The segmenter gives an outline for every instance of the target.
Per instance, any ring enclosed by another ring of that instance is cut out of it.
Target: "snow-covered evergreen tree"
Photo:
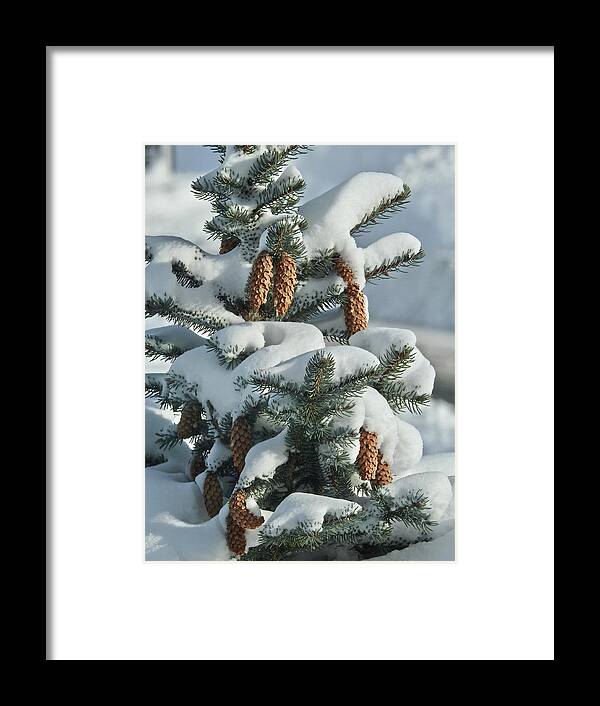
[[[146,393],[181,416],[172,425],[155,413],[147,445],[147,500],[165,521],[165,534],[147,533],[149,552],[159,551],[174,523],[168,523],[170,502],[187,504],[174,544],[179,558],[307,559],[366,558],[433,538],[439,530],[452,499],[452,488],[444,472],[408,473],[422,458],[422,442],[418,431],[402,419],[403,410],[418,411],[430,398],[436,373],[417,347],[413,332],[388,328],[368,328],[368,302],[363,290],[366,282],[419,263],[424,256],[418,239],[406,233],[390,234],[361,249],[355,236],[408,203],[410,190],[397,175],[363,172],[306,204],[298,206],[306,183],[292,161],[309,148],[301,145],[212,146],[219,156],[219,167],[192,182],[193,194],[211,201],[215,217],[204,226],[209,236],[220,240],[220,254],[210,254],[181,237],[157,236],[146,238],[146,311],[172,323],[146,332],[146,355],[173,361],[168,373],[147,375]],[[166,477],[185,470],[188,482],[167,490]]]

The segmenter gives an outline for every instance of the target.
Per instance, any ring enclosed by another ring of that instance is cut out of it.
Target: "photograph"
[[[455,562],[455,375],[454,352],[455,300],[455,146],[451,144],[373,144],[242,145],[146,144],[139,165],[145,177],[145,441],[144,488],[146,561],[376,561]]]
[[[554,621],[554,175],[555,45],[499,46],[46,46],[47,281],[46,660],[297,661],[301,660],[440,661],[555,660]],[[516,495],[532,501],[516,522]],[[373,614],[359,610],[365,599],[379,607],[385,590],[386,602]],[[241,620],[248,624],[250,637],[238,639]],[[248,138],[273,144],[234,144]],[[527,405],[514,399],[525,388]]]

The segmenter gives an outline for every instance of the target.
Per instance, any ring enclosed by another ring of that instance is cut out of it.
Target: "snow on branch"
[[[373,381],[373,387],[381,393],[395,412],[407,411],[418,414],[430,401],[435,379],[435,369],[416,347],[416,338],[413,332],[406,330],[381,327],[373,327],[350,336],[349,343],[367,349],[378,357],[380,365],[378,374]]]
[[[293,305],[286,314],[285,319],[301,322],[309,322],[319,315],[341,305],[344,300],[344,295],[343,288],[339,285],[331,285],[322,293],[314,292],[311,299],[300,300],[297,304]]]
[[[339,253],[343,251],[349,238],[359,230],[366,227],[373,221],[401,207],[409,192],[402,179],[394,175],[376,172],[361,172],[300,207],[300,212],[310,224],[304,234],[305,245],[311,257],[323,250],[332,249]]]
[[[269,479],[273,477],[277,468],[288,461],[289,455],[289,450],[286,445],[286,431],[284,430],[277,435],[254,445],[246,455],[244,468],[241,473],[238,482],[238,487],[243,488],[249,487],[252,483],[258,479]]]
[[[308,145],[289,145],[285,146],[271,147],[258,156],[248,172],[247,178],[251,185],[268,184],[279,172],[284,166],[288,160],[304,154],[310,149]]]
[[[369,546],[406,545],[418,538],[425,540],[438,523],[432,514],[430,501],[423,491],[411,488],[395,497],[385,492],[365,487],[368,499],[363,506],[355,502],[304,493],[293,493],[283,500],[267,520],[259,532],[258,541],[242,559],[247,560],[283,560],[314,553],[329,546],[364,547],[367,552]]]
[[[408,251],[389,259],[385,259],[378,265],[371,268],[365,268],[365,280],[370,281],[377,279],[391,278],[393,273],[398,271],[402,272],[405,268],[420,265],[425,255],[424,250],[420,250],[416,253]]]
[[[391,272],[407,267],[414,266],[420,264],[424,256],[420,241],[409,233],[394,233],[380,238],[367,247],[362,249],[365,279],[371,279],[389,277]]]
[[[369,228],[377,223],[379,220],[389,218],[396,212],[405,208],[409,201],[411,191],[409,185],[404,185],[403,189],[390,196],[383,197],[377,205],[373,207],[370,211],[364,214],[358,223],[357,223],[350,229],[350,233],[355,236],[359,234],[368,232]]]
[[[185,352],[194,348],[205,344],[206,340],[187,328],[182,326],[166,326],[147,330],[145,334],[146,355],[152,360],[160,358],[167,360],[173,360]]]
[[[179,306],[172,297],[161,297],[153,294],[146,302],[146,318],[157,315],[167,319],[178,325],[182,325],[202,333],[212,333],[226,326],[229,322],[225,319],[210,314],[197,311],[188,311]]]
[[[223,197],[230,193],[230,189],[223,186],[221,181],[204,177],[199,177],[193,181],[190,188],[193,194],[198,198],[202,200],[207,200],[214,201]]]
[[[284,173],[281,178],[269,185],[261,194],[257,203],[257,209],[262,210],[268,208],[274,215],[284,211],[288,208],[297,204],[302,195],[306,185],[304,180],[297,170],[294,169],[294,173],[288,176]]]
[[[171,361],[178,357],[186,351],[173,344],[167,343],[155,336],[150,336],[146,333],[145,340],[145,354],[148,359],[153,361],[160,359],[167,361]]]
[[[273,513],[263,527],[263,534],[273,536],[285,530],[300,528],[308,531],[317,532],[322,529],[325,518],[346,518],[361,511],[361,506],[354,502],[312,494],[298,492],[290,495],[283,501]]]
[[[177,283],[184,287],[191,288],[201,287],[202,283],[196,276],[192,274],[181,260],[176,260],[172,262],[172,272],[175,276]]]

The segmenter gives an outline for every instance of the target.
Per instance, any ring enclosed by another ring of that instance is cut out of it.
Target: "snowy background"
[[[426,254],[423,264],[393,279],[367,285],[365,291],[369,299],[370,325],[409,328],[416,332],[419,347],[436,368],[436,383],[431,404],[420,416],[406,414],[406,419],[416,426],[422,434],[425,454],[454,451],[454,146],[351,146],[319,146],[294,161],[307,183],[304,202],[319,195],[360,171],[377,171],[397,174],[412,188],[411,202],[406,209],[377,225],[367,234],[360,236],[360,245],[367,245],[380,236],[393,232],[410,232],[421,241]],[[194,178],[213,169],[218,164],[216,155],[203,146],[150,146],[146,151],[146,235],[179,235],[199,244],[206,250],[217,253],[219,245],[206,239],[203,229],[205,221],[211,217],[210,203],[195,199],[190,192],[190,183]],[[168,369],[168,364],[157,361],[145,365],[148,371],[158,372]],[[146,320],[146,329],[169,323],[154,317]]]

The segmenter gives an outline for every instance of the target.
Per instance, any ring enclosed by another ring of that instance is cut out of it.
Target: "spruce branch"
[[[349,447],[355,443],[358,437],[358,431],[348,427],[342,427],[335,429],[326,426],[325,438],[320,447],[318,460],[324,476],[324,483],[321,490],[322,494],[337,498],[350,499],[353,495],[353,478],[356,473],[356,468],[354,463],[350,461]]]
[[[411,490],[399,499],[393,497],[386,491],[378,488],[371,491],[370,498],[374,504],[379,521],[388,524],[399,522],[407,527],[411,527],[423,534],[429,533],[437,525],[436,521],[431,520],[429,500],[421,490]]]
[[[236,194],[245,197],[250,196],[250,190],[245,180],[238,174],[229,169],[230,170],[223,170],[218,172],[213,178],[214,183],[220,188],[223,194],[231,195]]]
[[[305,248],[299,236],[301,230],[300,226],[302,219],[298,217],[294,217],[290,216],[277,221],[270,226],[267,232],[266,243],[266,247],[273,255],[278,256],[285,253],[297,260],[304,258],[306,254]]]
[[[145,396],[148,398],[153,398],[157,399],[159,408],[164,409],[168,407],[175,411],[179,411],[187,399],[186,397],[178,397],[163,391],[163,381],[154,375],[146,375],[145,390]]]
[[[169,450],[180,444],[182,444],[184,440],[177,435],[177,430],[174,428],[157,432],[156,435],[157,440],[156,445],[162,450]],[[208,422],[205,420],[200,420],[198,427],[198,433],[191,437],[192,443],[197,442],[199,439],[211,437],[209,430]]]
[[[218,299],[228,311],[244,318],[246,317],[247,313],[246,309],[248,305],[244,299],[237,297],[232,297],[223,290],[220,290],[217,296]]]
[[[334,265],[334,261],[338,254],[332,249],[327,249],[318,252],[316,257],[306,261],[302,265],[299,271],[298,276],[300,280],[307,280],[312,278],[321,279],[329,275],[335,271]]]
[[[335,360],[332,354],[321,349],[317,351],[308,361],[305,369],[304,380],[304,386],[305,396],[310,399],[325,392],[333,383],[335,371]]]
[[[203,229],[208,235],[210,239],[218,239],[220,240],[232,238],[237,238],[240,232],[240,228],[229,223],[223,222],[222,218],[217,216],[204,224]]]
[[[233,369],[255,351],[247,351],[234,345],[221,348],[213,341],[209,339],[205,345],[206,349],[212,351],[220,364],[230,370]]]
[[[253,211],[241,205],[229,202],[219,201],[214,201],[214,208],[221,218],[229,221],[238,227],[246,227],[254,223],[256,216]]]
[[[248,378],[237,378],[236,383],[238,389],[244,386],[251,385],[260,395],[272,395],[289,396],[297,399],[301,399],[303,394],[302,389],[298,384],[284,379],[283,376],[273,374],[266,370],[262,370],[257,372]]]
[[[385,398],[393,411],[398,412],[407,411],[411,413],[421,415],[423,407],[427,406],[431,400],[431,395],[414,391],[408,391],[404,385],[400,384],[389,388],[383,386],[378,389]]]
[[[357,440],[359,435],[357,430],[347,426],[334,428],[328,426],[325,427],[324,442],[331,447],[334,447],[338,449],[345,449],[350,444]]]
[[[266,528],[259,531],[258,544],[241,557],[242,560],[281,560],[292,559],[305,554],[310,555],[328,546],[334,547],[364,545],[371,546],[385,545],[390,542],[393,527],[397,522],[415,529],[423,535],[430,533],[437,523],[431,519],[429,501],[421,491],[409,491],[399,499],[394,498],[384,491],[376,490],[367,492],[372,502],[372,506],[354,514],[350,511],[338,516],[326,515],[321,528],[316,528],[308,523],[302,523],[291,529],[284,529],[273,532]]]
[[[158,336],[146,334],[145,341],[145,355],[151,360],[162,359],[166,361],[172,361],[187,351],[175,345],[165,341]]]
[[[384,382],[392,380],[396,381],[406,372],[415,361],[416,353],[415,349],[408,344],[400,348],[394,345],[390,346],[379,358],[378,376],[380,381]]]
[[[161,379],[155,375],[146,374],[145,379],[145,398],[157,398],[162,396],[163,390],[163,383]]]
[[[283,429],[288,425],[295,412],[294,408],[286,407],[282,405],[275,405],[273,399],[271,398],[266,406],[261,411],[261,415],[269,424],[269,425],[278,429]]]
[[[378,279],[384,279],[393,277],[392,273],[399,271],[403,272],[405,268],[420,265],[425,255],[424,251],[421,248],[416,254],[412,251],[407,251],[393,258],[385,260],[375,267],[369,269],[365,269],[365,280],[372,281]]]
[[[383,198],[370,212],[366,213],[356,225],[350,230],[350,234],[354,236],[365,233],[380,220],[390,218],[396,212],[405,208],[409,201],[411,193],[410,187],[405,184],[403,189],[392,196]]]
[[[163,297],[156,295],[152,295],[146,302],[146,318],[157,315],[161,316],[176,324],[185,326],[201,333],[213,333],[227,325],[226,321],[211,314],[205,313],[198,311],[187,311],[180,307],[172,297]]]
[[[362,542],[368,537],[373,541],[382,542],[390,532],[390,528],[369,527],[363,522],[365,513],[347,514],[333,517],[326,516],[320,528],[315,528],[308,523],[302,523],[292,529],[285,529],[273,534],[268,533],[264,530],[259,531],[259,542],[257,546],[252,548],[243,556],[241,560],[282,560],[289,559],[300,553],[313,553],[327,545],[350,545]]]
[[[210,400],[206,400],[206,412],[207,418],[212,434],[221,440],[226,445],[228,445],[230,440],[231,429],[233,422],[232,414],[229,411],[220,417],[219,416]]]
[[[164,390],[159,397],[159,407],[164,408],[168,407],[176,412],[180,410],[186,402],[192,400],[197,401],[197,385],[188,383],[182,375],[174,373],[170,371],[164,377]]]
[[[187,288],[196,288],[201,286],[202,282],[196,276],[192,274],[181,260],[176,260],[172,262],[172,271],[176,278],[178,284]]]
[[[181,395],[189,399],[195,399],[198,393],[197,384],[189,384],[183,375],[169,370],[165,377],[165,382],[170,392],[177,391],[181,393]]]
[[[284,180],[270,184],[260,195],[257,206],[257,211],[262,211],[268,208],[272,213],[276,215],[296,205],[300,199],[304,191],[306,184],[304,180],[301,176],[296,176]]]
[[[290,145],[282,148],[270,148],[258,157],[255,162],[249,170],[247,179],[252,186],[267,184],[276,177],[287,161],[306,153],[310,148],[306,145]]]
[[[349,341],[349,333],[345,330],[331,328],[329,329],[322,330],[323,335],[326,340],[337,343],[340,345],[348,345]]]
[[[217,154],[221,163],[224,161],[226,153],[226,145],[204,145],[209,148],[216,154]]]
[[[191,184],[190,189],[196,198],[203,200],[214,201],[223,199],[223,197],[229,195],[229,188],[224,188],[216,179],[208,179],[204,177],[197,177]]]
[[[284,317],[284,320],[299,322],[309,322],[320,314],[341,305],[344,300],[344,291],[342,287],[338,285],[330,285],[325,292],[319,296],[315,294],[311,300],[305,301],[301,301],[292,305]]]
[[[178,437],[176,429],[169,429],[171,430],[157,432],[156,435],[157,439],[156,444],[161,450],[169,450],[183,443],[183,438]]]
[[[413,389],[411,391],[401,379],[404,374],[415,361],[416,353],[415,349],[408,344],[400,348],[392,346],[380,356],[380,362],[373,381],[372,386],[385,397],[394,412],[408,411],[414,414],[421,414],[421,408],[429,403],[431,398],[429,394],[420,393]]]
[[[341,377],[336,387],[336,392],[343,395],[347,398],[361,396],[365,389],[378,378],[380,368],[378,364],[370,366],[364,365],[357,372]]]

